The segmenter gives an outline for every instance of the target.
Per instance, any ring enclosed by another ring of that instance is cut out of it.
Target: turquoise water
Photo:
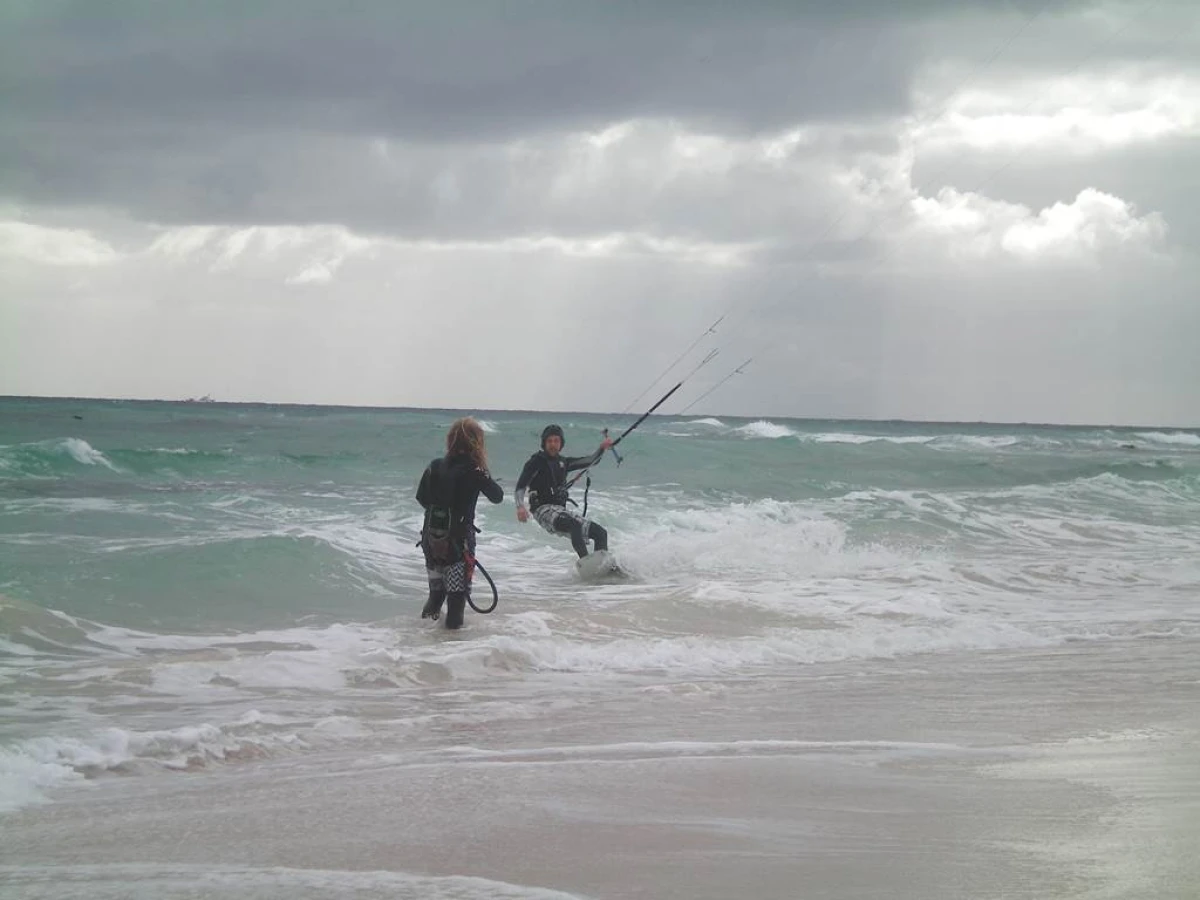
[[[588,501],[633,580],[617,584],[582,584],[574,573],[569,543],[515,520],[511,486],[548,420],[564,425],[570,454],[591,451],[604,428],[623,429],[635,417],[483,411],[492,470],[507,490],[503,505],[481,504],[479,556],[500,585],[500,608],[452,636],[417,617],[426,589],[416,538],[421,513],[412,497],[422,468],[440,449],[453,412],[170,403],[7,399],[0,406],[0,735],[0,808],[20,808],[94,773],[219,764],[233,754],[342,744],[420,721],[434,689],[469,693],[499,679],[514,691],[505,708],[591,701],[576,679],[587,676],[589,692],[607,680],[740,677],[748,673],[814,671],[837,662],[1063,646],[1071,642],[1190,640],[1200,635],[1200,433],[1176,430],[653,417],[621,444],[622,466],[607,458],[596,468]],[[411,689],[404,702],[379,713],[379,692]]]
[[[363,622],[394,613],[406,602],[392,566],[414,558],[416,508],[412,497],[421,468],[438,449],[452,412],[181,404],[7,400],[0,403],[0,591],[39,606],[122,626],[200,629],[287,626],[312,616]],[[654,418],[623,443],[627,464],[596,469],[591,512],[621,535],[638,529],[634,498],[661,496],[660,506],[716,508],[768,500],[822,508],[840,502],[849,539],[913,546],[971,541],[989,514],[1021,507],[1051,516],[1068,511],[1082,521],[1099,517],[1131,527],[1187,526],[1195,517],[1200,475],[1200,437],[1194,432],[1032,427]],[[509,490],[547,420],[559,419],[570,432],[568,452],[588,452],[605,426],[621,428],[634,417],[484,412],[493,470]],[[522,532],[510,516],[483,511],[490,531],[509,536]],[[966,504],[967,517],[946,515],[951,496]]]
[[[296,624],[309,616],[364,622],[394,613],[414,586],[392,567],[415,559],[415,482],[455,414],[443,411],[365,411],[324,408],[11,400],[0,405],[0,573],[0,592],[42,607],[127,627],[236,629]],[[634,503],[658,498],[659,510],[697,505],[707,511],[763,501],[843,507],[842,523],[850,540],[904,545],[971,542],[991,513],[1018,510],[1149,527],[1186,526],[1194,521],[1200,481],[1200,437],[1191,432],[1100,429],[655,418],[623,443],[627,464],[596,469],[590,510],[620,536],[638,527]],[[605,426],[621,427],[633,418],[485,412],[492,468],[509,490],[546,420],[559,418],[570,433],[569,452],[588,452]],[[489,532],[540,539],[505,516],[484,510]],[[953,498],[969,514],[947,516]]]

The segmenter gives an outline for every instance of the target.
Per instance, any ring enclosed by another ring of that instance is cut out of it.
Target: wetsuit
[[[423,473],[415,497],[425,510],[421,546],[425,557],[430,596],[422,612],[422,618],[438,619],[444,601],[447,609],[446,628],[459,628],[462,624],[473,573],[476,532],[474,522],[477,500],[481,493],[494,504],[503,501],[503,489],[467,455],[455,455],[433,460]],[[449,510],[449,521],[436,521],[436,510]]]
[[[569,499],[566,478],[568,473],[589,467],[598,461],[604,452],[602,447],[587,457],[552,457],[543,450],[533,454],[526,463],[516,485],[516,500],[518,507],[523,505],[527,489],[529,493],[529,510],[540,525],[549,533],[569,535],[573,546],[579,557],[588,555],[588,539],[593,540],[597,551],[607,550],[607,532],[603,527],[566,508]]]

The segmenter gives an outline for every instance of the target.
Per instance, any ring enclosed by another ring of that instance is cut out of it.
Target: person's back
[[[462,454],[449,454],[430,462],[419,486],[416,499],[425,509],[424,531],[436,531],[442,536],[461,545],[465,541],[474,541],[474,522],[479,495],[483,493],[495,504],[503,499],[503,490],[476,463],[470,456]]]
[[[447,608],[446,628],[459,628],[462,624],[473,572],[477,530],[474,521],[478,497],[482,493],[493,503],[501,503],[504,491],[491,477],[486,468],[486,453],[482,428],[473,419],[465,418],[453,423],[447,435],[447,451],[445,456],[434,460],[424,470],[415,497],[425,510],[421,544],[425,558],[429,587],[429,597],[422,612],[422,618],[438,619],[444,602]]]

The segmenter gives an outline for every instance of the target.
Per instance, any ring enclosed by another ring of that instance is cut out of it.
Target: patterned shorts
[[[468,592],[470,588],[473,572],[468,573],[468,566],[466,561],[460,561],[444,567],[427,567],[427,575],[431,590],[441,590],[447,593],[459,593]]]
[[[581,523],[584,540],[587,540],[590,529],[590,520],[568,510],[565,506],[549,504],[540,506],[533,513],[534,518],[543,529],[553,534],[564,534],[569,533],[570,525],[575,522]],[[561,517],[566,517],[565,522]],[[560,527],[556,528],[557,523]]]

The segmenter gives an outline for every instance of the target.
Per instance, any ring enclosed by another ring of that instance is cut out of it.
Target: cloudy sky
[[[664,411],[748,415],[1200,425],[1200,4],[1190,0],[872,0],[715,3],[532,0],[411,2],[5,0],[0,11],[0,394],[176,398],[448,407],[601,410],[641,409],[681,376],[695,372]],[[656,388],[653,382],[691,345],[695,347]]]

